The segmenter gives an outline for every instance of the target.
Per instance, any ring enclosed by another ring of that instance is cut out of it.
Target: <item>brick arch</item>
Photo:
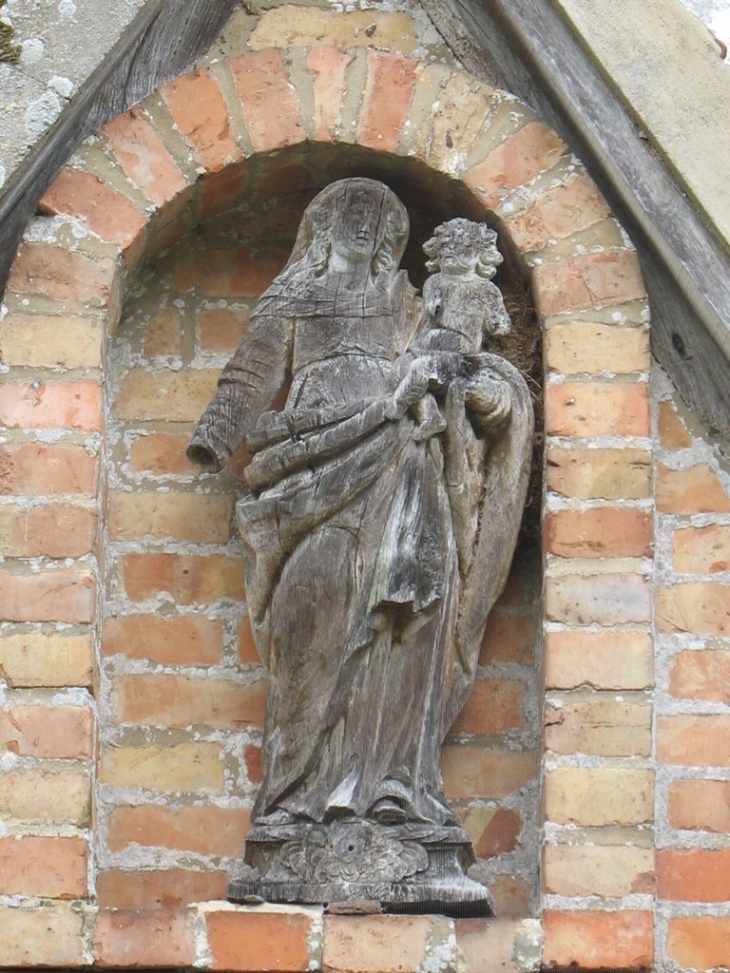
[[[140,270],[195,226],[261,187],[299,178],[312,189],[353,166],[396,179],[415,172],[415,188],[499,225],[505,245],[530,285],[545,336],[547,471],[544,517],[545,565],[545,677],[549,710],[566,717],[548,728],[544,797],[551,838],[545,849],[547,960],[563,967],[574,957],[561,951],[604,935],[616,946],[597,966],[635,966],[650,950],[651,920],[643,907],[614,908],[626,889],[592,883],[606,849],[560,843],[573,825],[636,827],[651,821],[650,774],[621,766],[600,742],[585,765],[576,757],[588,746],[575,725],[601,721],[580,692],[587,685],[598,691],[644,691],[651,683],[647,558],[650,554],[648,356],[646,300],[636,257],[595,186],[558,136],[517,100],[454,68],[369,49],[310,48],[259,50],[180,77],[103,129],[59,176],[40,206],[47,215],[30,226],[11,272],[2,337],[3,361],[9,370],[0,393],[0,420],[12,433],[4,454],[13,502],[4,507],[13,562],[0,576],[0,594],[15,658],[26,658],[27,686],[91,686],[96,580],[95,540],[100,508],[100,453],[105,426],[102,389],[107,345],[118,322],[126,292]],[[48,838],[69,860],[63,883],[33,894],[85,898],[87,837],[81,798],[67,818],[80,823],[75,837]],[[71,706],[48,706],[48,719],[76,721],[75,775],[91,777],[91,699],[76,695]],[[573,882],[585,890],[576,908],[563,911],[561,897]],[[610,852],[626,856],[628,873],[639,868],[628,847],[615,845]],[[611,900],[609,912],[596,911],[596,895]],[[62,673],[49,661],[61,657]]]

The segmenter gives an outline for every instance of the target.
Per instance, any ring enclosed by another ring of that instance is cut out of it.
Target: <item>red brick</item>
[[[692,439],[671,402],[665,401],[659,405],[658,426],[659,436],[661,448],[667,450],[677,450],[685,448],[692,444]]]
[[[495,208],[508,191],[530,182],[541,172],[552,167],[569,150],[555,132],[538,122],[531,122],[496,148],[486,159],[466,172],[462,178],[467,186],[475,191],[487,208]]]
[[[166,618],[155,615],[134,615],[123,618],[108,618],[104,620],[102,636],[102,651],[105,656],[121,654],[133,659],[148,659],[161,665],[203,666],[220,664],[222,649],[222,626],[219,620],[207,619],[197,615]]]
[[[568,450],[551,448],[546,451],[547,485],[549,489],[566,496],[582,499],[645,499],[651,495],[652,472],[652,457],[649,451],[638,449],[580,449]]]
[[[444,920],[433,916],[335,916],[325,916],[324,947],[322,965],[323,973],[398,973],[422,969],[426,964],[432,934]]]
[[[650,436],[650,419],[648,389],[644,383],[596,383],[562,383],[548,386],[545,391],[545,428],[548,435],[584,437],[611,436]]]
[[[300,106],[294,86],[290,83],[284,61],[284,51],[272,48],[231,59],[229,63],[233,74],[244,117],[255,151],[270,151],[301,142],[305,136],[300,120]]]
[[[670,783],[669,792],[669,819],[671,826],[678,829],[695,830],[705,830],[720,834],[730,834],[730,781],[714,780],[683,780]]]
[[[247,686],[219,679],[210,679],[168,674],[120,676],[115,681],[112,696],[116,722],[159,726],[182,727],[202,725],[217,728],[233,729],[249,726],[263,727],[268,687],[266,679]]]
[[[730,527],[722,525],[711,525],[700,528],[688,528],[674,531],[672,541],[674,558],[673,565],[676,572],[696,574],[712,574],[730,570]]]
[[[47,244],[35,243],[21,245],[11,270],[8,285],[9,291],[24,294],[37,294],[59,301],[89,303],[106,306],[110,300],[114,283],[115,265],[109,258],[98,259]]]
[[[708,970],[727,966],[730,955],[730,918],[709,916],[687,916],[670,919],[667,944],[667,955],[681,967],[697,970]]]
[[[159,847],[209,856],[242,856],[245,836],[250,829],[250,811],[208,806],[174,809],[150,805],[113,808],[109,821],[109,847],[112,852],[120,851],[132,844],[148,847]]]
[[[471,837],[475,853],[478,858],[488,858],[514,851],[518,846],[522,828],[522,819],[517,811],[500,808],[476,806],[468,809],[463,816],[463,825]]]
[[[0,445],[0,495],[22,495],[95,494],[98,480],[98,458],[90,455],[82,446],[70,445],[53,445],[38,443]]]
[[[505,919],[500,911],[500,919],[457,919],[455,924],[457,947],[461,961],[458,967],[460,973],[518,973],[519,967],[514,957],[515,942],[520,932],[520,923],[513,919]]]
[[[477,680],[466,704],[452,726],[449,733],[456,734],[461,733],[486,736],[504,733],[511,730],[524,728],[523,708],[525,700],[525,684],[516,680],[500,679]]]
[[[147,217],[136,209],[130,199],[122,194],[90,172],[65,167],[38,203],[40,211],[47,214],[63,214],[82,219],[96,235],[109,242],[118,244],[123,250],[127,250],[144,230],[147,224]]]
[[[353,59],[351,55],[332,46],[318,46],[311,49],[307,56],[307,68],[313,79],[314,107],[313,115],[314,121],[314,140],[319,141],[335,141],[336,129],[345,89],[346,71]]]
[[[651,688],[653,684],[653,643],[650,634],[635,632],[563,632],[546,632],[544,649],[545,665],[545,684],[547,688],[570,689],[585,685],[597,689],[633,690]]]
[[[167,82],[162,88],[161,92],[178,126],[192,147],[196,158],[209,172],[216,172],[231,163],[240,160],[243,156],[233,137],[225,103],[220,89],[215,81],[205,69],[199,69]]]
[[[260,747],[250,744],[245,746],[243,751],[244,761],[249,781],[253,784],[258,784],[262,783],[264,775],[262,759],[262,752]]]
[[[550,577],[546,580],[545,599],[545,610],[549,620],[572,625],[587,626],[593,624],[612,626],[622,624],[651,622],[651,583],[641,575],[628,573],[621,574],[565,575]]]
[[[143,353],[148,358],[160,356],[180,357],[182,347],[181,322],[181,315],[177,308],[169,307],[163,309],[153,316],[146,328],[143,349]]]
[[[661,763],[703,767],[730,767],[730,716],[720,715],[711,715],[697,716],[684,716],[659,717],[657,735],[657,757]]]
[[[184,453],[190,440],[190,434],[152,433],[148,435],[140,435],[132,440],[130,450],[130,461],[131,469],[136,472],[147,472],[158,476],[191,474],[194,468]]]
[[[670,692],[674,697],[696,699],[721,703],[730,703],[730,653],[726,650],[683,651],[675,657],[670,670]]]
[[[222,599],[245,601],[245,573],[244,562],[221,554],[215,554],[208,557],[182,554],[129,554],[124,556],[122,566],[125,588],[131,600],[139,602],[158,596],[162,592],[168,592],[178,604],[206,604]]]
[[[196,322],[196,335],[199,349],[204,352],[227,353],[233,353],[237,348],[248,326],[251,311],[247,308],[224,308],[202,311],[198,314]]]
[[[244,246],[233,249],[216,251],[210,250],[203,254],[195,254],[186,263],[182,263],[174,279],[174,286],[184,291],[195,288],[205,297],[230,299],[257,297],[267,288],[282,269],[286,261],[278,251],[252,255]]]
[[[261,664],[261,659],[255,645],[249,617],[245,616],[240,622],[238,632],[239,654],[239,658],[241,662],[246,663]]]
[[[730,513],[730,500],[714,471],[706,464],[699,464],[688,469],[671,470],[660,464],[657,471],[656,494],[656,509],[664,513],[687,514],[709,512]]]
[[[309,938],[312,932],[312,917],[304,912],[295,910],[278,913],[242,909],[233,911],[206,912],[208,939],[212,955],[211,969],[228,972],[255,970],[259,973],[303,973],[309,968]]]
[[[91,758],[93,719],[91,708],[79,706],[16,705],[0,711],[0,748],[22,757],[61,759]]]
[[[0,505],[0,547],[6,557],[32,557],[45,556],[53,558],[76,557],[92,552],[96,537],[97,514],[95,510],[67,504],[52,503],[47,505],[25,508],[12,504]]]
[[[699,849],[683,850],[671,848],[657,850],[657,898],[676,901],[712,903],[730,901],[730,850],[707,850]]]
[[[536,623],[533,617],[513,614],[499,611],[492,611],[489,615],[482,644],[480,649],[479,664],[484,665],[500,662],[506,662],[524,666],[534,666],[536,638]]]
[[[505,225],[514,244],[522,253],[537,250],[554,239],[561,239],[579,232],[607,217],[610,211],[606,202],[593,182],[587,176],[579,175],[570,179],[563,184],[540,195],[532,205],[517,215],[505,220]]]
[[[102,428],[101,405],[101,388],[98,382],[82,381],[66,383],[36,381],[30,385],[6,383],[0,387],[0,424],[12,428],[72,428],[87,431],[98,431]]]
[[[172,201],[186,186],[186,181],[146,113],[136,106],[107,124],[102,131],[112,151],[127,176],[134,185],[141,189],[149,200],[159,206]]]
[[[0,572],[0,614],[6,621],[53,621],[77,623],[90,622],[94,618],[95,588],[93,576],[87,571],[73,567],[34,574],[12,574],[8,572]]]
[[[228,166],[219,172],[207,175],[203,178],[200,193],[200,220],[229,211],[248,186],[251,175],[245,161]],[[166,248],[161,244],[160,251]],[[175,240],[180,239],[180,233]],[[251,191],[250,196],[255,195]]]
[[[506,751],[484,750],[464,746],[446,745],[441,750],[443,774],[447,798],[458,800],[472,798],[500,798],[520,789],[532,780],[537,775],[537,758],[535,753],[520,751]]]
[[[706,582],[695,582],[659,589],[656,601],[656,620],[660,631],[669,633],[686,631],[698,635],[712,635],[725,636],[730,634],[730,586]]]
[[[653,527],[651,513],[642,509],[598,507],[581,510],[565,510],[550,513],[546,520],[545,542],[547,551],[560,557],[650,557],[653,549]]]
[[[367,49],[368,70],[357,132],[357,144],[387,152],[394,152],[398,144],[412,99],[418,72],[418,62],[406,59],[398,55]]]
[[[149,912],[140,911],[102,910],[97,914],[94,936],[94,947],[97,965],[101,967],[131,967],[146,966],[159,967],[192,966],[195,958],[194,936],[191,927],[191,913],[185,910],[157,909]]]
[[[594,912],[561,912],[548,910],[542,914],[545,935],[544,963],[548,968],[578,966],[582,969],[644,970],[652,967],[654,955],[653,928],[653,915],[649,912],[638,911]]]
[[[6,895],[26,895],[60,899],[78,899],[87,895],[88,844],[81,838],[23,836],[0,838],[0,874],[2,878],[2,892]]]
[[[224,898],[228,877],[223,871],[195,871],[178,869],[156,869],[152,871],[127,871],[117,870],[101,871],[97,877],[98,907],[125,910],[139,910],[178,909],[194,902],[203,902]]]
[[[637,256],[633,251],[622,250],[593,253],[542,264],[536,267],[533,274],[533,287],[538,309],[542,315],[547,316],[596,307],[608,306],[641,299],[646,296]]]

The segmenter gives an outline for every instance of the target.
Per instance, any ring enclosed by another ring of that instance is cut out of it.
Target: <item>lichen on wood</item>
[[[15,32],[14,27],[10,24],[0,21],[0,62],[15,63],[19,61],[21,53],[21,45],[12,42]],[[0,0],[0,12],[6,4],[7,0]]]

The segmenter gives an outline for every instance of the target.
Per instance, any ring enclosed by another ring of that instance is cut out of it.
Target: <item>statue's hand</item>
[[[492,435],[501,431],[509,420],[512,407],[509,389],[506,383],[495,379],[484,369],[473,377],[468,383],[465,396],[465,404],[475,426],[480,433],[488,433]]]

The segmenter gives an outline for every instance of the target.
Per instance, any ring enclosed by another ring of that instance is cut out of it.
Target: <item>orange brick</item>
[[[730,500],[717,476],[707,464],[700,464],[685,470],[671,470],[659,464],[657,473],[656,496],[657,510],[664,513],[686,514],[707,512],[730,513]]]
[[[601,756],[649,756],[651,752],[651,728],[652,708],[648,705],[620,701],[615,698],[602,698],[593,696],[586,701],[546,707],[544,742],[547,749],[561,754],[583,753]]]
[[[68,504],[51,503],[46,505],[25,508],[12,504],[0,506],[0,545],[6,557],[32,557],[45,556],[53,558],[79,557],[92,551],[96,538],[97,515],[95,510]]]
[[[38,294],[58,301],[88,303],[96,306],[105,306],[109,303],[115,278],[115,263],[108,258],[98,259],[47,244],[35,243],[21,245],[11,270],[8,285],[9,291],[24,294]]]
[[[0,495],[24,495],[95,494],[98,480],[98,458],[89,454],[82,446],[56,444],[28,443],[23,445],[9,444],[0,447]]]
[[[47,214],[63,214],[82,219],[96,235],[109,242],[116,243],[124,250],[128,249],[146,227],[147,217],[135,208],[131,200],[92,173],[67,167],[63,169],[44,195],[39,204],[40,211]]]
[[[600,896],[605,897],[622,897],[633,894],[652,893],[654,889],[654,850],[635,847],[546,845],[543,854],[543,886],[545,892],[572,897]]]
[[[290,82],[284,61],[283,50],[269,49],[231,59],[229,63],[235,82],[247,128],[256,151],[270,151],[301,142],[305,137],[300,120],[300,107],[295,88]]]
[[[533,666],[535,661],[536,631],[536,622],[534,617],[513,614],[500,611],[492,611],[489,615],[479,657],[479,664],[484,665],[500,662],[506,662],[524,666]]]
[[[585,685],[597,689],[635,690],[653,687],[653,643],[650,634],[634,632],[564,632],[546,632],[544,650],[544,674],[546,688],[570,689]]]
[[[262,751],[260,747],[249,744],[244,747],[243,753],[244,761],[249,781],[253,784],[259,784],[263,782],[264,776],[262,758]]]
[[[704,582],[677,585],[671,588],[663,588],[658,591],[656,606],[656,618],[660,632],[670,632],[687,631],[699,635],[717,635],[724,636],[730,634],[730,586]]]
[[[208,556],[173,554],[128,554],[123,557],[122,569],[125,588],[130,599],[136,602],[141,602],[167,591],[179,605],[208,604],[221,599],[245,601],[245,575],[244,562],[219,554]]]
[[[532,904],[533,890],[528,882],[510,875],[500,874],[489,885],[498,915],[506,919],[511,918],[527,918],[535,914],[535,909]]]
[[[64,368],[101,368],[104,329],[99,319],[68,314],[58,315],[44,315],[9,313],[0,324],[0,361],[9,366]]]
[[[584,768],[560,768],[546,773],[544,788],[545,819],[557,824],[574,824],[580,826],[619,826],[649,823],[653,820],[654,802],[654,777],[650,771],[616,768],[588,769]]]
[[[251,174],[244,160],[236,164],[230,165],[216,173],[206,175],[203,179],[200,192],[200,219],[204,220],[227,211],[231,209],[234,200],[242,195],[243,191],[248,187]],[[159,247],[160,252],[165,249],[163,240]],[[175,241],[179,239],[181,234],[177,234]]]
[[[133,659],[146,659],[164,665],[185,665],[206,666],[220,664],[222,649],[222,626],[219,620],[206,619],[197,614],[193,616],[166,618],[155,615],[135,615],[124,618],[108,618],[104,620],[102,635],[102,651],[105,656],[121,654]]]
[[[38,381],[28,385],[6,383],[0,387],[0,424],[12,428],[71,428],[86,431],[98,431],[102,428],[101,405],[101,388],[98,382],[84,381],[66,383]]]
[[[580,499],[644,499],[651,495],[652,472],[650,451],[638,449],[583,449],[567,450],[550,448],[546,452],[547,487],[563,495]]]
[[[667,943],[667,955],[682,968],[691,968],[695,970],[708,970],[727,966],[730,953],[730,918],[709,916],[687,916],[670,919]]]
[[[511,729],[524,729],[523,707],[525,700],[525,684],[516,680],[500,679],[477,680],[464,708],[457,717],[449,732],[454,734],[463,733],[484,736],[505,733]]]
[[[151,318],[146,328],[143,350],[145,356],[149,358],[163,356],[179,357],[181,353],[182,343],[180,311],[173,307],[164,308]]]
[[[178,126],[192,147],[197,160],[208,172],[216,172],[231,163],[240,160],[243,156],[233,136],[225,103],[220,89],[215,81],[205,69],[199,69],[168,82],[161,88],[161,92]]]
[[[367,64],[368,70],[357,132],[357,143],[382,151],[394,152],[398,144],[412,99],[418,72],[418,62],[393,54],[367,49]]]
[[[72,686],[87,687],[91,685],[92,669],[92,647],[90,634],[73,636],[28,632],[21,634],[0,636],[0,671],[10,687],[57,687]]]
[[[63,825],[89,826],[91,813],[91,783],[88,773],[76,772],[60,772],[32,769],[5,772],[0,775],[0,808],[7,815],[19,821],[34,822],[52,822]]]
[[[52,621],[77,623],[90,622],[94,616],[95,594],[94,578],[87,570],[72,568],[66,568],[35,574],[13,574],[0,571],[0,616],[9,621]]]
[[[659,404],[658,428],[661,448],[668,450],[678,450],[692,445],[692,439],[671,402],[665,401]]]
[[[323,967],[329,973],[400,973],[405,970],[418,970],[425,965],[432,935],[445,920],[432,916],[335,916],[325,916]]]
[[[0,838],[0,875],[2,879],[2,893],[6,895],[27,895],[61,899],[82,899],[87,893],[88,844],[83,838],[22,836]]]
[[[653,526],[651,514],[647,511],[633,508],[614,508],[602,507],[579,510],[565,510],[549,513],[545,526],[545,542],[547,551],[560,557],[650,557],[653,550]]]
[[[548,968],[578,966],[582,969],[648,970],[652,968],[654,955],[653,925],[653,913],[640,911],[592,912],[562,912],[548,910],[543,913],[543,926],[545,934],[544,963]]]
[[[522,819],[517,811],[491,807],[478,806],[469,808],[463,815],[463,826],[471,838],[475,854],[479,858],[489,858],[513,851],[517,848],[522,830]]]
[[[4,968],[42,966],[54,969],[82,967],[85,962],[83,932],[84,916],[70,907],[33,903],[30,907],[0,906],[0,926],[2,933],[0,940],[0,965]]]
[[[730,834],[730,781],[712,780],[685,780],[671,782],[669,790],[669,820],[672,827],[680,829],[709,831],[721,834]]]
[[[117,491],[110,495],[109,534],[111,540],[125,540],[147,537],[154,539],[168,538],[177,541],[188,541],[200,543],[226,543],[230,536],[230,526],[233,507],[233,498],[228,496],[185,493],[150,493]]]
[[[237,348],[248,326],[251,311],[247,308],[222,308],[199,312],[196,321],[196,334],[198,345],[201,351],[221,353],[233,353]]]
[[[238,631],[239,653],[239,658],[242,663],[249,663],[260,664],[261,659],[256,648],[251,627],[250,620],[247,615],[241,620]]]
[[[191,914],[185,910],[157,909],[151,912],[115,910],[101,910],[97,916],[94,934],[94,945],[97,966],[106,967],[130,967],[146,966],[159,967],[192,966],[195,956],[194,938],[191,926]]]
[[[157,476],[189,474],[195,469],[185,455],[185,451],[190,440],[189,434],[153,433],[133,438],[130,449],[130,465],[134,472],[147,472]]]
[[[92,737],[93,719],[91,707],[73,706],[17,705],[0,711],[0,748],[24,757],[63,759],[86,758],[92,756]]]
[[[181,727],[202,725],[230,729],[248,726],[263,727],[268,686],[266,679],[248,686],[217,679],[209,679],[167,674],[120,676],[115,681],[112,696],[116,722],[160,726]]]
[[[576,322],[576,323],[554,325],[545,331],[545,359],[547,367],[552,371],[571,375],[586,373],[597,375],[606,372],[617,374],[648,371],[650,366],[649,333],[646,329]]]
[[[730,748],[727,743],[730,738],[730,717],[722,715],[687,716],[659,717],[657,734],[658,746],[657,755],[661,763],[703,767],[730,767]]]
[[[523,787],[537,775],[537,757],[533,752],[482,750],[473,747],[447,745],[443,747],[441,753],[444,782],[447,797],[454,800],[473,798],[501,798]]]
[[[463,973],[518,973],[519,968],[513,955],[516,940],[520,931],[520,923],[513,919],[505,919],[500,911],[500,919],[457,919],[455,924],[458,953],[461,959],[458,969]]]
[[[146,746],[140,747],[108,746],[103,749],[101,756],[99,779],[103,783],[118,787],[140,787],[167,793],[187,791],[194,793],[217,794],[222,793],[224,784],[223,754],[219,744],[203,742],[187,742],[163,747]]]
[[[585,437],[608,436],[650,436],[650,419],[648,389],[644,383],[597,383],[564,383],[548,386],[545,390],[545,428],[548,435]]]
[[[239,971],[257,970],[261,973],[303,973],[309,968],[309,938],[312,932],[312,916],[304,911],[291,911],[275,913],[241,909],[233,911],[208,911],[205,916],[212,959],[210,968],[214,970]]]
[[[250,829],[250,811],[209,806],[174,809],[150,805],[113,808],[109,822],[109,847],[111,851],[120,851],[132,844],[148,847],[160,847],[209,856],[242,856],[245,836]]]
[[[657,850],[657,898],[675,901],[700,902],[709,903],[730,901],[730,850],[709,850],[697,849],[683,850],[671,848]]]
[[[730,703],[730,654],[725,650],[703,650],[680,652],[674,660],[670,672],[670,693],[677,698],[699,699],[711,702]]]
[[[218,372],[212,369],[203,369],[186,372],[175,372],[168,369],[154,372],[141,368],[131,370],[121,384],[114,407],[115,416],[123,420],[141,420],[156,419],[166,421],[191,422],[197,420],[215,392]]]
[[[646,296],[637,256],[633,251],[622,250],[593,253],[541,264],[534,269],[533,286],[538,310],[544,317],[572,311],[612,305],[641,299]]]
[[[674,531],[672,540],[674,559],[673,565],[675,571],[696,574],[712,574],[730,570],[730,527],[719,525],[712,525],[701,528],[687,528]]]
[[[194,871],[179,869],[157,869],[153,871],[127,871],[117,870],[101,871],[97,877],[97,889],[99,908],[131,911],[150,910],[175,910],[195,902],[204,902],[224,898],[228,877],[223,871]]]
[[[530,182],[541,172],[552,167],[569,150],[553,130],[538,122],[531,122],[496,148],[486,159],[466,172],[463,177],[465,184],[475,192],[487,208],[495,208],[508,191]]]
[[[314,140],[319,141],[335,141],[336,128],[345,89],[346,71],[353,59],[351,55],[332,46],[320,46],[312,47],[307,56],[307,68],[313,79],[314,109],[313,113],[314,123]]]
[[[141,189],[149,200],[159,206],[169,202],[186,187],[186,181],[163,142],[147,114],[137,106],[107,124],[101,131],[128,178],[137,188]]]
[[[593,624],[610,626],[651,621],[651,585],[647,579],[637,574],[621,573],[619,574],[571,575],[549,577],[546,582],[545,603],[547,616],[550,620],[572,625],[587,626]]]
[[[523,253],[540,249],[552,240],[566,238],[606,218],[610,212],[606,202],[591,179],[583,175],[577,175],[563,184],[540,195],[532,206],[516,215],[504,221],[514,245]]]
[[[214,251],[193,255],[189,261],[181,264],[174,280],[174,286],[184,291],[195,288],[205,297],[231,299],[257,297],[269,286],[285,264],[287,258],[275,250],[253,256],[244,246],[233,249]]]

